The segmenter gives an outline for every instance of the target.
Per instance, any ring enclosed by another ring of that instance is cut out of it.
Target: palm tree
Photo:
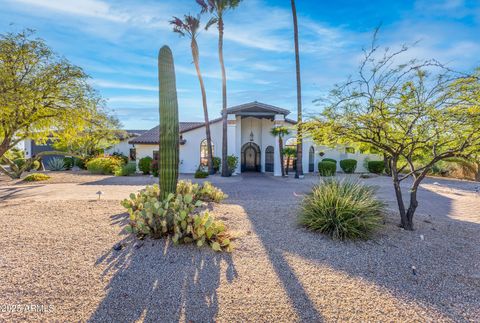
[[[218,44],[219,58],[222,74],[222,119],[223,125],[222,130],[223,134],[222,139],[222,176],[226,177],[231,175],[228,169],[227,156],[228,149],[227,132],[228,123],[227,122],[227,97],[226,76],[223,53],[224,20],[223,19],[224,13],[237,7],[242,0],[196,0],[201,7],[201,12],[204,13],[209,12],[212,16],[206,26],[206,30],[213,25],[217,25],[219,36]]]
[[[287,157],[287,161],[286,164],[287,166],[285,170],[286,170],[286,174],[287,176],[289,172],[290,162],[292,160],[293,160],[295,164],[295,160],[294,159],[296,155],[296,147],[288,147],[288,146],[283,149],[283,155]]]
[[[175,16],[170,22],[173,27],[173,31],[183,37],[189,37],[191,42],[191,49],[193,61],[195,66],[201,90],[204,114],[206,133],[208,157],[208,169],[210,174],[214,174],[213,159],[213,154],[209,119],[206,92],[202,75],[200,70],[199,59],[199,50],[197,40],[200,24],[200,16],[195,17],[190,15],[185,15],[183,20]]]
[[[279,144],[280,160],[281,169],[282,177],[286,176],[285,175],[285,168],[283,154],[284,149],[283,148],[283,137],[289,134],[291,132],[285,127],[281,126],[277,126],[273,128],[272,128],[270,132],[273,136],[278,137]]]
[[[302,109],[301,86],[300,63],[299,51],[298,28],[297,16],[295,2],[294,0],[291,0],[291,4],[293,17],[294,31],[295,52],[296,60],[296,69],[297,91],[297,153],[297,157],[295,178],[299,178],[303,177],[303,167],[302,156],[303,152],[302,145]]]

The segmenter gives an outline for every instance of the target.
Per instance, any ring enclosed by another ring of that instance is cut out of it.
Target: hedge
[[[384,161],[369,161],[367,165],[368,167],[368,171],[372,173],[379,174],[383,173],[385,166]]]
[[[318,169],[320,176],[334,176],[336,172],[336,163],[329,161],[322,161],[318,163]]]
[[[355,172],[357,165],[357,160],[353,159],[345,159],[340,161],[340,166],[344,173],[351,174]]]

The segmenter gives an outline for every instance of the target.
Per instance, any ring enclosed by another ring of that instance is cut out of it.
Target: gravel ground
[[[233,254],[222,254],[192,246],[172,246],[169,241],[137,241],[124,234],[122,229],[127,220],[118,198],[126,188],[110,177],[97,178],[92,182],[78,180],[77,184],[53,184],[50,198],[33,194],[49,185],[34,187],[29,192],[31,198],[4,195],[0,190],[0,274],[2,278],[0,320],[111,321],[121,322],[134,321],[242,322],[247,321],[406,321],[480,321],[480,213],[480,200],[473,194],[463,192],[437,193],[425,189],[421,194],[437,197],[439,208],[427,206],[425,214],[416,217],[416,232],[405,232],[397,227],[398,216],[387,215],[385,224],[370,242],[337,242],[298,227],[296,221],[298,202],[314,182],[313,177],[302,181],[269,177],[245,176],[227,180],[214,177],[213,181],[230,195],[225,204],[214,207],[213,212],[239,234]],[[5,313],[3,307],[16,304],[53,305],[50,311]],[[109,200],[91,200],[81,191],[100,188],[109,190]],[[379,196],[386,195],[387,184],[380,179],[369,179],[370,183],[379,186]],[[138,189],[141,179],[130,179],[130,190]],[[466,210],[456,206],[458,202],[472,206]],[[82,197],[78,200],[62,196],[72,196],[74,191]],[[119,242],[124,246],[117,252],[111,248]],[[143,182],[152,180],[141,176]]]

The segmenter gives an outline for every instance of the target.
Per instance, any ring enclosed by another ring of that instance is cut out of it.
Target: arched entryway
[[[261,171],[260,162],[260,149],[258,145],[252,142],[250,142],[243,145],[241,152],[241,171],[246,172],[250,171],[259,172]]]
[[[266,148],[265,155],[265,172],[274,172],[274,148],[273,146],[269,146]]]
[[[309,172],[313,173],[314,171],[314,161],[315,153],[314,148],[312,145],[309,150]]]

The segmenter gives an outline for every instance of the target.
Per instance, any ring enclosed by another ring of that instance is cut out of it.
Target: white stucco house
[[[236,155],[239,159],[239,163],[235,173],[250,172],[270,172],[277,176],[281,176],[280,156],[278,139],[270,134],[270,130],[275,126],[291,126],[292,130],[289,136],[283,138],[286,145],[293,145],[296,141],[294,126],[296,122],[287,118],[291,111],[282,108],[258,102],[252,102],[227,109],[228,129],[228,155]],[[206,139],[204,122],[180,122],[180,173],[194,173],[206,159]],[[343,159],[352,158],[358,160],[357,172],[364,172],[363,162],[366,158],[378,160],[378,156],[363,154],[344,148],[332,149],[317,145],[308,137],[303,139],[303,173],[317,172],[317,164],[324,158],[333,158],[339,161]],[[129,141],[134,147],[137,161],[144,157],[149,156],[153,158],[158,151],[159,137],[159,128],[158,126]],[[218,118],[210,121],[213,150],[214,157],[221,157],[222,131],[222,119]]]

